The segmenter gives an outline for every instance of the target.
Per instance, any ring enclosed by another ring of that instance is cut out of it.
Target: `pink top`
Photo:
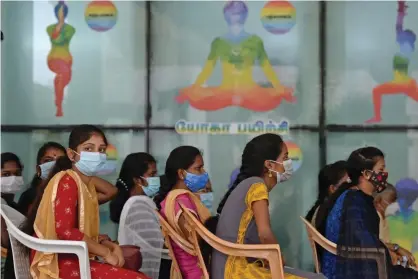
[[[173,241],[171,241],[171,246],[172,244],[174,254],[177,261],[182,274],[183,279],[199,279],[203,278],[203,273],[199,265],[198,258],[189,254],[182,249]],[[178,219],[181,213],[180,210],[181,210],[179,202],[193,213],[198,217],[197,210],[196,206],[186,193],[181,195],[177,196],[175,205],[175,209],[176,219]],[[166,199],[161,202],[161,209],[160,214],[166,219],[165,211]]]

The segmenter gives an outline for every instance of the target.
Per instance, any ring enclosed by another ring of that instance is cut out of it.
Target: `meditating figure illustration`
[[[373,90],[374,117],[366,121],[366,123],[377,123],[382,121],[381,111],[382,97],[385,95],[404,94],[416,101],[418,101],[418,88],[416,80],[409,76],[408,71],[409,64],[411,57],[415,50],[416,34],[412,31],[408,29],[403,30],[403,25],[406,14],[407,6],[405,1],[401,0],[398,3],[398,10],[396,26],[396,39],[399,46],[399,52],[394,56],[393,63],[394,76],[392,81],[381,84],[375,87]]]
[[[68,14],[68,8],[64,1],[59,1],[54,10],[56,16],[58,20],[58,23],[47,26],[47,32],[50,38],[51,44],[52,46],[47,58],[47,61],[49,69],[56,74],[54,81],[55,100],[56,110],[56,117],[62,117],[63,115],[62,105],[64,96],[64,88],[70,83],[72,74],[72,56],[69,49],[70,42],[75,32],[75,28],[64,22]]]
[[[224,8],[224,17],[229,27],[227,35],[215,38],[212,42],[210,52],[202,71],[192,86],[180,90],[180,94],[176,98],[177,103],[183,103],[188,101],[191,106],[199,110],[212,111],[221,109],[230,106],[239,106],[254,111],[268,111],[278,107],[283,99],[289,102],[297,101],[293,95],[293,89],[283,86],[280,82],[269,60],[262,40],[259,36],[247,33],[244,29],[244,24],[248,15],[248,9],[246,5],[243,1],[229,1]],[[202,87],[211,75],[218,59],[220,60],[222,71],[222,81],[220,85],[215,87]],[[269,86],[262,86],[256,83],[253,78],[253,67],[256,66],[256,61],[260,65],[270,84]]]

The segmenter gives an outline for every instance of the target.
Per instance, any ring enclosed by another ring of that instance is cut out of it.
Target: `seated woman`
[[[411,254],[407,251],[395,244],[385,244],[379,238],[379,219],[373,201],[373,193],[382,191],[386,188],[388,175],[386,171],[384,155],[380,150],[374,147],[366,147],[353,151],[347,161],[347,172],[352,182],[342,184],[339,189],[335,192],[319,210],[316,220],[316,227],[328,239],[337,244],[337,256],[323,250],[321,262],[322,272],[328,279],[343,279],[347,278],[368,279],[379,278],[377,261],[368,257],[372,255],[379,255],[379,252],[384,252],[385,258],[381,257],[380,265],[385,267],[387,279],[400,278],[406,279],[411,278],[418,278],[418,273],[414,270],[392,265],[391,260],[391,254],[406,257],[410,266],[415,266],[415,261]]]
[[[18,156],[13,153],[7,152],[1,154],[1,203],[9,206],[18,211],[18,205],[14,201],[14,194],[18,192],[23,188],[24,182],[22,176],[23,166]],[[4,219],[1,218],[1,262],[1,274],[5,275],[4,269],[7,264],[6,258],[8,254],[10,257],[12,253],[6,253],[9,246],[9,237]],[[11,278],[6,276],[5,278]]]
[[[242,155],[242,161],[239,175],[220,203],[217,211],[218,215],[208,220],[205,225],[220,238],[230,242],[241,244],[278,244],[277,240],[270,225],[270,218],[268,206],[269,202],[269,192],[278,184],[285,182],[291,177],[293,170],[292,162],[289,156],[287,147],[280,136],[275,134],[264,134],[254,138],[246,145]],[[209,255],[210,249],[203,249],[205,260],[211,271],[211,278],[216,279],[262,279],[271,278],[271,273],[269,269],[263,266],[263,262],[248,259],[243,257],[227,256],[215,250]],[[292,275],[286,275],[286,278],[300,278]]]
[[[1,154],[1,196],[2,202],[4,202],[9,206],[17,210],[19,209],[17,203],[13,201],[15,194],[21,190],[24,185],[22,174],[23,170],[23,165],[17,155],[13,153],[7,152]]]
[[[174,229],[186,239],[188,232],[185,228],[185,220],[181,212],[180,204],[186,207],[203,222],[210,216],[210,212],[200,200],[196,193],[205,189],[208,185],[209,177],[207,173],[204,169],[204,162],[201,152],[196,148],[192,146],[181,146],[174,149],[170,154],[167,160],[165,170],[165,179],[167,183],[162,183],[159,191],[154,200],[161,214]],[[175,257],[179,265],[181,273],[183,279],[201,279],[204,274],[199,266],[197,257],[189,254],[180,248],[176,243],[172,242]]]
[[[156,161],[152,155],[142,152],[128,154],[122,165],[116,184],[118,190],[118,194],[110,203],[110,217],[113,222],[119,224],[121,215],[123,208],[130,197],[139,195],[147,197],[153,202],[152,199],[156,194],[160,187],[160,177],[156,176],[157,172]],[[171,260],[161,259],[161,262],[159,266],[159,278],[169,278],[170,274]],[[150,259],[151,265],[155,265],[154,253],[148,256],[152,259]],[[142,249],[143,264],[142,266],[144,269],[144,260],[147,255]],[[154,274],[151,272],[147,272],[147,275],[154,279]],[[125,235],[124,239],[132,239],[130,235]],[[158,243],[157,241],[152,243]]]
[[[25,225],[23,231],[41,239],[85,241],[90,254],[102,257],[106,262],[105,264],[90,259],[91,277],[97,279],[106,277],[117,279],[127,278],[136,279],[149,278],[141,273],[121,268],[124,264],[124,260],[121,248],[105,237],[99,235],[99,201],[101,194],[95,191],[97,186],[93,176],[104,169],[108,169],[105,152],[107,145],[106,137],[101,130],[91,125],[80,125],[73,129],[69,138],[69,146],[66,156],[58,158],[51,172],[50,179],[45,182],[46,187],[41,190]],[[30,271],[33,278],[50,278],[75,279],[80,278],[78,260],[76,256],[71,254],[49,254],[38,251],[31,250]]]
[[[389,225],[386,218],[386,210],[391,204],[396,202],[397,197],[396,188],[392,185],[388,184],[387,188],[382,192],[376,195],[374,199],[374,204],[378,214],[379,218],[379,233],[380,231],[379,238],[385,243],[390,243],[390,238]]]
[[[149,197],[150,199],[154,197],[160,188],[160,180],[157,176],[156,161],[152,155],[142,152],[129,154],[125,159],[120,170],[119,177],[116,182],[116,186],[118,189],[118,194],[110,203],[110,217],[112,221],[119,224],[121,212],[126,202],[131,196],[142,195]]]
[[[60,144],[55,142],[46,142],[38,151],[36,161],[36,172],[30,184],[30,187],[25,191],[21,195],[18,202],[18,206],[21,212],[26,216],[31,208],[37,194],[37,190],[41,183],[49,177],[50,172],[54,166],[56,160],[60,157],[65,156],[66,151],[64,147]]]
[[[347,182],[348,178],[346,171],[346,161],[337,161],[337,162],[327,165],[321,169],[318,175],[318,196],[316,202],[306,215],[305,219],[310,222],[314,225],[316,216],[319,209],[321,205],[326,201],[328,197],[336,191],[342,183]]]

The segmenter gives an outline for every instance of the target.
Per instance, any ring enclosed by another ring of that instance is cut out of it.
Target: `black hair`
[[[317,199],[315,203],[311,209],[310,209],[305,218],[306,220],[311,221],[315,212],[320,205],[323,204],[330,194],[329,190],[331,185],[335,185],[347,174],[346,167],[346,161],[338,161],[327,165],[321,169],[318,175],[318,194]]]
[[[19,158],[16,154],[9,152],[4,152],[6,153],[1,153],[1,168],[3,169],[5,164],[8,162],[15,162],[20,169],[23,170],[24,167]]]
[[[153,156],[147,153],[141,152],[129,154],[125,159],[120,170],[119,177],[116,182],[116,186],[118,189],[118,193],[116,197],[110,202],[110,218],[114,223],[119,223],[122,210],[124,205],[131,195],[131,191],[135,186],[134,179],[142,177],[148,170],[151,163],[157,163]]]
[[[265,162],[267,160],[271,160],[275,161],[281,153],[283,149],[283,140],[280,135],[267,133],[269,134],[263,134],[256,137],[246,144],[242,156],[240,171],[235,181],[225,194],[218,207],[217,211],[217,215],[208,219],[205,224],[206,228],[214,234],[216,234],[216,230],[220,215],[225,204],[232,191],[244,180],[251,177],[261,177],[266,173]],[[212,252],[212,247],[202,240],[201,245],[202,253],[205,263],[210,271],[210,259]]]
[[[43,193],[45,188],[48,184],[52,177],[53,177],[58,173],[62,171],[67,170],[72,168],[72,162],[67,155],[59,157],[56,162],[47,179],[41,183],[37,192],[37,197],[31,210],[28,214],[28,219],[23,225],[22,231],[32,236],[34,232],[33,225],[36,218],[37,210],[41,201]],[[96,134],[102,137],[106,145],[108,144],[107,140],[103,131],[96,127],[96,126],[84,124],[75,127],[71,132],[69,137],[69,141],[68,145],[71,150],[76,150],[79,145],[85,142],[90,139],[92,135]]]
[[[366,147],[355,150],[351,153],[347,161],[346,167],[347,169],[347,173],[350,179],[350,182],[346,182],[341,185],[334,194],[331,195],[327,200],[320,208],[317,215],[315,222],[316,227],[320,233],[324,235],[326,223],[327,218],[329,213],[340,196],[344,192],[354,186],[359,185],[361,176],[362,177],[365,170],[372,170],[375,165],[380,158],[384,158],[383,152],[379,149],[375,147]]]
[[[191,146],[181,146],[172,150],[166,162],[165,172],[163,177],[159,191],[154,198],[156,205],[159,210],[161,209],[161,203],[176,184],[179,179],[178,174],[178,170],[182,169],[187,170],[195,161],[197,156],[202,154],[198,148]]]

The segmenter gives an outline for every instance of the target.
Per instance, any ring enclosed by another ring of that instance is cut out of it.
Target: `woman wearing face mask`
[[[254,138],[245,146],[242,156],[240,171],[235,181],[221,201],[217,210],[217,216],[209,219],[206,223],[206,227],[222,239],[231,242],[241,244],[279,244],[270,225],[270,216],[268,207],[269,201],[269,193],[276,185],[284,182],[291,177],[293,169],[291,160],[288,156],[288,149],[280,136],[275,134],[264,134]],[[263,261],[249,261],[245,258],[225,255],[204,245],[202,252],[208,267],[211,271],[211,279],[231,279],[235,278],[246,279],[260,279],[271,278],[271,271],[265,266]],[[286,275],[286,278],[297,278],[290,275]]]
[[[144,275],[135,271],[123,269],[124,261],[121,248],[105,238],[100,239],[99,232],[99,195],[96,191],[96,187],[93,176],[109,168],[106,158],[107,139],[101,130],[91,125],[80,125],[73,129],[69,138],[69,147],[66,155],[57,159],[55,165],[50,174],[50,179],[45,182],[46,187],[41,190],[25,225],[23,229],[26,233],[44,239],[86,241],[89,253],[102,257],[108,264],[104,264],[93,260],[90,261],[91,271],[91,277],[95,279],[107,277],[117,279],[128,278],[137,279],[148,278]],[[32,277],[41,279],[60,278],[65,279],[69,278],[80,279],[77,256],[68,254],[49,254],[32,250],[30,270]]]
[[[325,202],[327,198],[337,190],[341,184],[348,181],[348,176],[346,170],[346,161],[338,161],[334,163],[327,165],[323,168],[321,170],[318,175],[318,195],[317,200],[304,219],[310,221],[314,226],[317,213],[321,205]]]
[[[1,154],[1,194],[2,204],[6,204],[18,211],[18,205],[14,201],[14,195],[22,189],[24,182],[22,176],[23,166],[18,156],[12,153],[7,152]],[[1,217],[1,238],[2,258],[1,260],[2,270],[1,274],[4,275],[3,269],[5,265],[6,253],[10,258],[11,254],[6,252],[9,246],[9,237],[4,219]]]
[[[132,196],[141,195],[147,196],[153,198],[160,188],[160,178],[155,176],[157,172],[156,165],[156,161],[152,155],[142,152],[130,154],[126,157],[122,165],[119,176],[116,182],[116,185],[118,189],[118,195],[110,203],[110,217],[112,221],[119,224],[120,217],[123,207],[128,199]]]
[[[167,221],[184,239],[188,232],[185,228],[185,220],[181,212],[180,204],[186,207],[203,222],[210,216],[210,212],[204,205],[196,194],[207,186],[209,179],[207,172],[204,169],[204,164],[201,152],[196,148],[192,146],[181,146],[174,149],[170,154],[166,162],[165,175],[166,183],[163,183],[157,195],[154,200],[162,215]],[[176,243],[172,242],[175,257],[178,262],[183,279],[201,279],[203,275],[202,271],[198,264],[198,258],[189,254],[180,248]]]
[[[18,205],[14,202],[14,198],[15,194],[21,190],[24,185],[24,181],[22,176],[23,166],[18,156],[13,153],[7,152],[1,154],[1,194],[2,202],[4,202],[9,206],[17,210],[18,210]]]
[[[353,151],[347,161],[347,172],[352,182],[342,184],[320,209],[316,219],[316,227],[329,240],[337,244],[337,256],[326,251],[322,252],[321,266],[322,272],[328,279],[337,279],[354,278],[363,279],[379,278],[376,260],[368,259],[370,254],[379,255],[380,251],[384,253],[385,258],[381,257],[379,263],[385,267],[387,279],[400,278],[418,278],[418,273],[414,270],[392,265],[389,251],[395,254],[407,257],[409,265],[414,265],[414,259],[410,253],[395,244],[384,244],[379,238],[379,218],[374,206],[373,193],[381,192],[386,188],[388,175],[386,171],[384,155],[380,150],[374,147],[366,147]]]
[[[36,173],[31,181],[29,189],[23,192],[19,199],[18,204],[20,211],[26,216],[31,208],[37,194],[37,190],[43,180],[46,180],[55,164],[55,161],[60,157],[65,156],[66,151],[64,147],[60,144],[55,142],[46,142],[38,151],[36,161]]]

